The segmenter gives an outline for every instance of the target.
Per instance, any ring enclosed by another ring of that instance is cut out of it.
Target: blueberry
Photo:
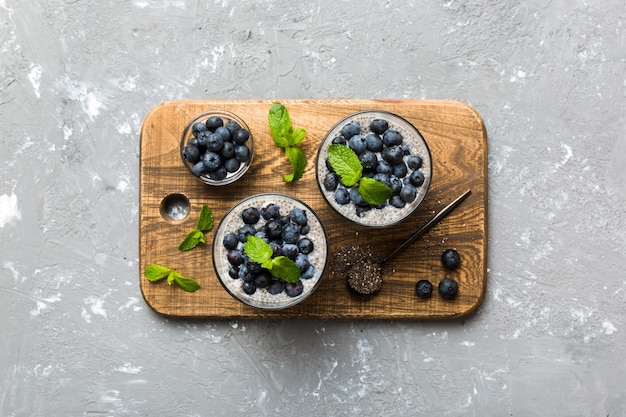
[[[242,145],[249,139],[250,135],[249,131],[245,129],[242,128],[237,130],[232,134],[232,140],[235,145]]]
[[[266,235],[272,240],[278,239],[282,238],[282,226],[277,219],[269,219],[271,220],[267,221],[264,227],[266,232]]]
[[[290,219],[290,221],[296,224],[301,226],[307,224],[307,215],[305,211],[302,209],[297,207],[293,209],[292,209],[289,215]]]
[[[240,129],[241,129],[241,127],[237,121],[232,119],[225,124],[225,126],[231,133],[231,134]]]
[[[349,196],[351,201],[355,204],[361,206],[365,206],[369,204],[363,199],[363,198],[359,192],[358,190],[358,186],[354,186],[349,189]]]
[[[246,162],[249,160],[250,156],[250,152],[249,148],[245,145],[239,145],[235,147],[235,156],[238,161],[242,162]]]
[[[378,161],[377,157],[375,153],[369,150],[365,150],[364,152],[359,155],[359,160],[362,166],[364,171],[374,171],[378,165]]]
[[[221,117],[217,116],[212,116],[207,119],[206,124],[207,129],[211,131],[215,131],[218,127],[223,127],[224,123]]]
[[[231,138],[231,133],[227,128],[223,127],[219,127],[215,130],[214,134],[215,134],[222,138],[223,141],[231,141],[232,137]]]
[[[239,266],[238,273],[238,277],[244,281],[252,281],[253,277],[246,263],[244,262]]]
[[[288,215],[283,215],[285,216],[280,216],[278,220],[281,226],[285,226],[290,223],[290,219]]]
[[[406,202],[397,194],[393,195],[389,198],[389,204],[393,206],[394,207],[401,209],[402,208],[406,205]]]
[[[290,223],[282,227],[282,237],[284,242],[294,244],[298,241],[300,233],[300,227],[294,224]]]
[[[228,173],[224,167],[225,166],[221,166],[216,170],[208,173],[208,175],[212,180],[219,181],[223,180],[227,177]]]
[[[458,292],[458,283],[453,279],[446,277],[441,280],[438,286],[438,291],[442,298],[447,299],[451,299],[455,298]]]
[[[314,277],[316,270],[314,266],[313,265],[309,265],[307,269],[302,273],[300,278],[303,279],[309,279]]]
[[[427,298],[431,296],[433,289],[433,287],[430,281],[426,280],[419,280],[416,285],[415,290],[416,295],[419,297],[423,298]]]
[[[407,159],[407,163],[408,167],[412,170],[416,170],[420,168],[421,168],[423,162],[421,157],[417,155],[409,155]]]
[[[335,191],[334,196],[335,200],[338,204],[343,205],[347,204],[350,202],[350,198],[349,193],[345,188],[341,187]]]
[[[392,194],[396,195],[400,193],[403,186],[403,184],[402,180],[394,175],[391,175],[389,181],[391,190],[392,189]]]
[[[307,224],[306,224],[300,227],[300,234],[302,235],[306,235],[308,234],[310,230],[310,226]]]
[[[420,171],[416,170],[411,173],[409,177],[410,183],[416,187],[420,186],[424,183],[425,177],[424,179],[424,174]]]
[[[208,172],[212,172],[217,170],[221,165],[222,161],[220,156],[217,153],[213,152],[206,152],[203,160],[205,167]]]
[[[303,281],[299,280],[297,282],[293,283],[286,283],[284,289],[287,295],[291,297],[295,297],[301,295],[303,291],[304,287],[302,282]]]
[[[382,159],[383,160],[379,160],[376,169],[377,174],[378,173],[391,175],[393,171],[392,167],[386,160]]]
[[[238,171],[241,165],[241,161],[240,163],[236,158],[230,158],[225,161],[223,165],[227,172],[233,173]]]
[[[313,250],[314,249],[314,245],[312,241],[308,238],[303,238],[298,241],[297,246],[300,253],[306,255],[310,254]]]
[[[335,172],[334,169],[330,163],[329,159],[327,157],[325,160],[325,165],[326,167],[331,173]]]
[[[285,282],[281,280],[275,279],[277,280],[272,280],[267,289],[268,293],[269,293],[273,295],[279,294],[284,291],[285,286]]]
[[[244,264],[248,270],[251,276],[252,276],[261,272],[262,268],[260,264],[252,261],[244,254]]]
[[[183,148],[182,153],[182,155],[185,160],[186,161],[192,164],[193,164],[197,163],[200,159],[200,153],[198,147],[194,145],[187,145]]]
[[[208,131],[203,131],[199,132],[196,139],[197,139],[197,143],[200,149],[206,149],[207,143],[209,137],[212,133],[211,132],[207,130]]]
[[[359,123],[357,122],[352,122],[343,126],[341,130],[341,135],[345,138],[351,138],[352,136],[360,134],[361,129]]]
[[[265,220],[276,219],[280,217],[280,208],[277,204],[271,203],[261,209],[261,215]]]
[[[355,208],[356,215],[361,218],[364,214],[366,212],[370,210],[371,210],[372,206],[368,205],[357,205]]]
[[[241,265],[244,261],[243,253],[239,250],[233,249],[227,251],[227,259],[231,265],[236,266],[237,266]]]
[[[373,152],[381,152],[383,148],[383,141],[381,137],[377,134],[373,133],[370,133],[365,136],[366,146],[367,144],[367,149]]]
[[[255,207],[247,207],[242,211],[241,216],[245,224],[256,224],[260,219],[260,214],[259,210]]]
[[[401,133],[396,130],[392,129],[389,129],[384,132],[383,137],[383,141],[384,145],[389,147],[391,146],[398,145],[402,144],[403,138],[401,134]]]
[[[271,275],[268,270],[263,270],[254,275],[254,283],[257,288],[267,288],[272,280]]]
[[[307,256],[303,253],[299,253],[294,260],[294,261],[301,271],[302,272],[306,271],[306,270],[310,265],[310,263]]]
[[[375,119],[370,122],[370,126],[369,126],[371,131],[377,134],[383,134],[388,128],[388,123],[386,120],[382,119]]]
[[[242,288],[245,293],[249,295],[251,295],[255,293],[257,288],[255,283],[253,282],[255,281],[244,281],[242,284]]]
[[[409,145],[405,143],[402,143],[400,146],[401,150],[403,151],[403,155],[406,156],[410,155],[411,154],[411,150]]]
[[[341,135],[337,135],[339,136],[334,137],[331,142],[332,144],[345,145],[347,144],[347,141],[345,137]]]
[[[326,191],[335,191],[338,185],[339,181],[338,175],[332,172],[330,173],[329,173],[324,177],[323,184]]]
[[[222,158],[226,160],[234,157],[235,153],[234,151],[235,147],[232,142],[224,142],[223,147],[219,154]]]
[[[249,236],[253,236],[256,234],[256,230],[254,226],[250,224],[244,224],[243,226],[239,228],[237,232],[237,236],[240,242],[245,243],[246,243]]]
[[[299,252],[298,246],[296,244],[292,243],[284,243],[282,246],[282,254],[288,258],[292,260],[295,260]]]
[[[367,145],[365,139],[362,135],[353,135],[348,141],[348,147],[351,149],[358,155],[362,153],[367,149]]]
[[[206,168],[203,161],[200,161],[193,165],[192,170],[192,172],[194,175],[199,177],[205,175],[207,172]]]
[[[405,203],[410,203],[414,201],[417,195],[417,190],[413,185],[409,184],[405,184],[402,188],[401,193],[400,191],[400,196]]]
[[[239,279],[239,268],[231,265],[228,272],[229,276],[233,279]]]
[[[274,241],[270,241],[269,244],[272,249],[272,257],[282,256],[282,245]]]
[[[404,161],[402,161],[392,166],[393,171],[393,175],[399,178],[403,178],[407,175],[408,171],[407,166]]]
[[[451,269],[455,269],[459,267],[460,263],[460,254],[456,250],[452,249],[447,249],[442,253],[441,260],[445,267]]]
[[[206,124],[201,122],[196,122],[192,127],[192,132],[193,136],[197,136],[199,132],[207,131],[208,130]]]
[[[218,153],[223,149],[224,144],[225,140],[218,134],[214,133],[210,135],[209,136],[206,143],[206,147],[208,151]]]
[[[373,179],[384,184],[389,187],[391,187],[391,182],[390,180],[391,176],[387,174],[377,173],[379,174],[374,175]]]
[[[234,232],[229,232],[224,235],[223,242],[223,246],[227,249],[236,249],[238,245],[239,241],[237,235],[236,236]]]
[[[388,162],[392,165],[396,164],[402,161],[404,156],[402,149],[398,146],[391,146],[383,149],[382,154],[382,158]]]
[[[258,229],[254,236],[262,240],[267,243],[269,243],[269,239],[264,229],[262,227],[259,231]]]

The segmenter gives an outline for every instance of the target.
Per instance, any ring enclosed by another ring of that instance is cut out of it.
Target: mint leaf
[[[187,292],[194,292],[200,288],[199,284],[194,280],[190,278],[186,278],[176,272],[172,274],[174,280],[178,286],[182,289]]]
[[[304,172],[306,165],[306,158],[301,148],[297,147],[289,147],[285,149],[285,150],[292,167],[292,173],[287,175],[283,176],[283,180],[288,183],[296,181],[301,178]]]
[[[301,143],[303,139],[304,139],[306,135],[306,131],[302,128],[298,128],[290,135],[289,140],[289,145],[291,146],[295,146]]]
[[[279,256],[272,259],[272,266],[271,271],[272,275],[283,280],[287,282],[297,282],[300,277],[301,273],[300,269],[296,263],[290,259],[284,256]]]
[[[368,177],[363,177],[360,181],[358,191],[365,201],[373,205],[379,205],[385,202],[393,193],[392,189],[383,183]]]
[[[350,187],[355,184],[361,179],[362,173],[362,166],[358,157],[354,151],[345,145],[331,144],[328,150],[328,159],[331,166],[336,173],[340,176],[342,181],[345,186]]]
[[[207,205],[203,205],[197,224],[196,229],[197,229],[203,232],[209,232],[213,227],[213,223],[214,221],[212,213],[210,209]]]
[[[282,104],[275,102],[270,109],[268,119],[271,135],[276,145],[284,148],[290,146],[290,137],[293,130],[289,114],[286,108]]]
[[[264,264],[267,260],[271,259],[273,252],[271,246],[260,238],[253,236],[249,236],[244,246],[244,251],[245,253],[251,261],[261,264]]]
[[[204,235],[202,231],[197,229],[192,229],[186,236],[182,242],[179,245],[178,249],[182,251],[187,251],[192,249],[196,247],[200,243],[206,243]]]
[[[157,264],[152,264],[145,267],[144,274],[148,280],[153,282],[158,281],[168,276],[172,270],[164,266]]]
[[[274,102],[269,111],[268,118],[269,126],[271,135],[275,144],[284,149],[292,167],[292,173],[282,177],[285,182],[294,182],[301,178],[304,172],[306,165],[306,158],[303,152],[298,146],[306,136],[306,132],[303,128],[299,128],[294,131],[288,110],[280,103]]]

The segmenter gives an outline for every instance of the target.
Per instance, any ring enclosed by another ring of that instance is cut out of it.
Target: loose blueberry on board
[[[447,249],[442,253],[441,260],[445,267],[451,269],[459,268],[461,259],[460,258],[460,254],[454,249]]]
[[[453,279],[448,277],[444,277],[440,282],[438,286],[438,291],[442,298],[449,300],[455,298],[458,292],[458,283]]]
[[[431,282],[427,280],[419,280],[416,285],[415,291],[417,296],[421,298],[426,298],[430,297],[433,291],[433,287]]]

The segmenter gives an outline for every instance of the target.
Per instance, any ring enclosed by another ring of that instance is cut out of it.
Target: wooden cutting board
[[[269,133],[267,118],[273,100],[189,100],[160,103],[146,116],[141,130],[140,153],[139,280],[144,299],[150,307],[162,315],[223,318],[417,319],[458,317],[473,312],[485,295],[487,242],[487,136],[481,116],[470,105],[455,101],[408,100],[279,100],[288,108],[294,127],[303,127],[308,133],[302,145],[308,162],[303,178],[294,184],[285,184],[281,177],[292,169],[282,151],[275,146]],[[316,292],[302,303],[286,310],[262,311],[239,303],[224,290],[214,273],[211,255],[213,232],[206,233],[207,242],[186,253],[176,249],[188,231],[194,227],[203,204],[211,207],[215,220],[215,229],[226,212],[238,201],[250,195],[262,192],[279,192],[292,195],[304,201],[320,216],[328,234],[331,256],[342,247],[352,244],[371,244],[385,255],[389,253],[441,209],[467,189],[473,192],[461,205],[390,263],[386,270],[383,287],[377,295],[368,299],[355,298],[348,290],[344,279],[327,269]],[[319,191],[314,168],[318,147],[327,131],[344,117],[361,110],[385,110],[405,118],[421,132],[429,146],[433,161],[433,179],[426,198],[416,212],[400,224],[390,228],[370,230],[350,224],[330,208]],[[191,175],[182,164],[179,147],[182,133],[189,122],[201,113],[219,109],[235,113],[247,123],[254,138],[256,150],[251,170],[241,180],[228,187],[212,187],[203,184]],[[194,293],[187,293],[163,280],[155,283],[149,282],[143,275],[144,268],[151,263],[162,264],[198,281],[202,288]],[[163,212],[164,201],[177,193],[189,200],[189,214],[183,220],[174,220]],[[459,295],[453,300],[444,300],[436,293],[436,285],[447,275],[459,281]],[[440,255],[447,248],[456,248],[462,257],[462,267],[452,272],[442,267]],[[435,287],[435,292],[430,299],[420,299],[415,294],[415,283],[421,279],[429,279]]]

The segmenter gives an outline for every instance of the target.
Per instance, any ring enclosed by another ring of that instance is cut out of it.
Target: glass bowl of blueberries
[[[385,111],[370,110],[354,113],[344,118],[328,131],[319,148],[316,164],[317,181],[322,194],[330,206],[343,217],[359,225],[370,227],[385,227],[397,224],[413,213],[425,198],[432,179],[432,162],[430,150],[423,136],[410,122],[398,115]]]
[[[245,198],[228,211],[221,221],[215,232],[212,249],[213,264],[220,283],[233,298],[248,306],[266,310],[277,310],[294,306],[309,297],[319,285],[325,268],[328,252],[327,236],[320,219],[310,207],[299,199],[281,193],[262,193]]]
[[[180,150],[182,161],[190,173],[203,183],[214,186],[228,185],[239,179],[247,172],[251,165],[254,153],[254,141],[249,129],[245,122],[235,114],[222,110],[213,110],[199,115],[190,122],[184,131],[181,139]]]

